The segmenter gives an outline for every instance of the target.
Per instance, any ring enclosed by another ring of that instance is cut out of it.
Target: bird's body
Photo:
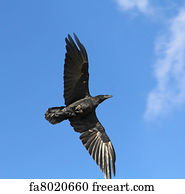
[[[84,98],[79,100],[65,107],[64,106],[60,107],[55,107],[51,108],[50,107],[46,113],[46,119],[53,124],[57,124],[58,123],[57,120],[61,122],[62,121],[68,119],[70,119],[76,117],[83,117],[87,115],[96,109],[93,103],[93,97],[86,97]]]
[[[93,97],[90,95],[88,87],[89,74],[88,71],[88,60],[86,51],[84,47],[80,42],[75,34],[74,35],[75,39],[78,45],[78,48],[69,34],[67,39],[66,37],[66,49],[67,51],[65,60],[64,71],[64,94],[65,102],[66,106],[56,107],[49,108],[45,114],[45,118],[52,124],[56,124],[68,119],[71,125],[76,132],[80,132],[81,134],[80,138],[85,147],[104,173],[105,178],[111,178],[111,163],[114,176],[115,174],[115,152],[111,142],[105,131],[105,130],[97,118],[95,111],[98,105],[106,99],[110,98],[112,95],[100,95]]]
[[[73,103],[65,107],[64,106],[60,107],[57,107],[49,108],[46,113],[46,118],[50,123],[55,124],[56,124],[63,121],[63,120],[75,118],[79,118],[80,119],[88,115],[94,111],[96,111],[95,110],[99,103],[102,99],[112,97],[109,95],[105,95],[105,97],[103,95],[99,95],[94,97],[88,96]]]

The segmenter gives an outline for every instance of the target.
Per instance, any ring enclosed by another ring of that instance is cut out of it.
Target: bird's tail
[[[65,112],[65,111],[62,110],[66,107],[62,106],[60,107],[53,107],[48,109],[45,114],[45,119],[47,120],[52,124],[56,124],[63,121],[63,120],[67,119]]]

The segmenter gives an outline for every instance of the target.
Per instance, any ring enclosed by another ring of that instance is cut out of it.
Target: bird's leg
[[[68,117],[71,117],[76,116],[75,111],[72,109],[67,107],[63,109],[63,110]]]
[[[77,105],[75,108],[75,113],[80,114],[78,113],[83,113],[82,106],[81,105]]]

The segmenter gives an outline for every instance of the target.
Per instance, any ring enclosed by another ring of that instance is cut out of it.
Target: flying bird
[[[90,96],[89,87],[88,58],[86,50],[82,43],[79,41],[78,37],[74,34],[75,42],[69,34],[65,39],[66,45],[66,49],[64,69],[64,92],[65,106],[57,107],[53,107],[48,109],[45,114],[45,119],[49,121],[52,124],[56,124],[61,122],[64,120],[69,120],[71,125],[75,131],[81,133],[80,138],[84,146],[85,146],[89,153],[96,162],[100,169],[104,174],[104,178],[111,178],[112,171],[115,177],[115,163],[116,157],[114,149],[112,144],[109,138],[106,133],[104,128],[99,121],[96,115],[95,111],[98,105],[108,98],[113,97],[110,95],[98,95],[94,97]]]

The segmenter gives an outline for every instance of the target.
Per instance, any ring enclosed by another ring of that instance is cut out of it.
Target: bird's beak
[[[105,95],[104,97],[107,99],[112,97],[112,95]]]

